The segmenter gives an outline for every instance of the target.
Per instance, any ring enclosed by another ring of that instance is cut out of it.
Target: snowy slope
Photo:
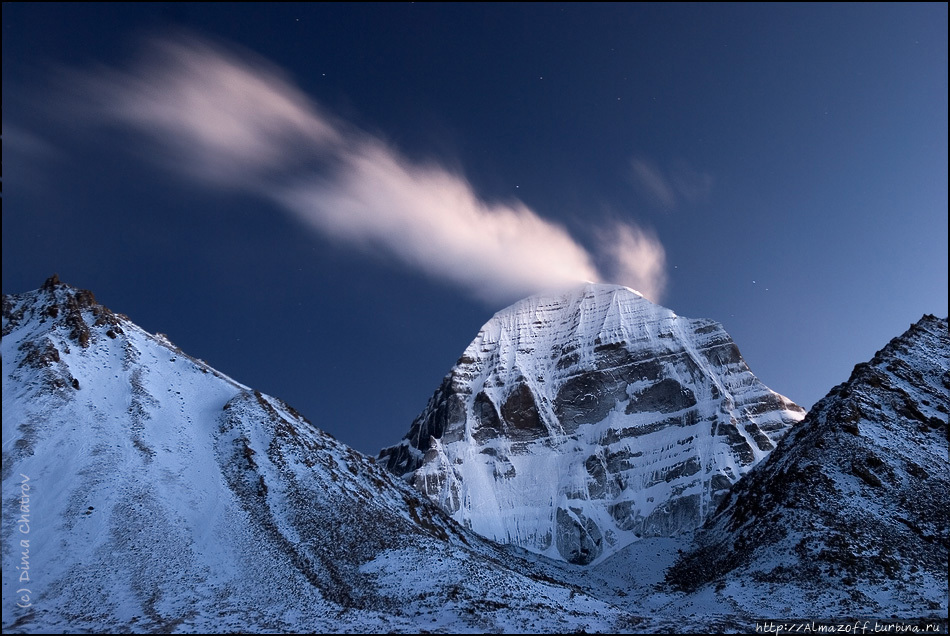
[[[633,541],[588,565],[571,564],[511,545],[499,546],[462,527],[425,497],[373,461],[326,435],[281,401],[243,386],[95,302],[93,295],[51,279],[36,292],[3,297],[2,621],[4,633],[84,632],[513,633],[751,633],[762,616],[839,619],[848,616],[946,617],[948,348],[947,321],[927,317],[831,393],[771,454],[732,488],[694,546],[692,532]],[[644,304],[687,335],[700,362],[730,358],[716,349],[735,347],[705,321],[685,321]],[[739,374],[711,382],[747,411],[771,398],[732,361]],[[657,390],[650,399],[657,408],[681,398]],[[522,437],[509,442],[514,455],[539,441]],[[686,364],[671,346],[667,370]],[[711,389],[690,388],[698,406]],[[610,369],[594,351],[595,374]],[[603,334],[582,324],[577,332]],[[766,429],[768,416],[754,421]]]
[[[683,590],[716,589],[720,598],[742,608],[758,608],[761,616],[804,615],[942,617],[945,631],[948,606],[948,550],[950,546],[950,462],[948,458],[948,419],[950,415],[950,337],[947,319],[926,316],[878,352],[870,362],[857,365],[848,381],[833,389],[763,463],[741,480],[699,535],[696,546],[684,555],[669,572],[669,580]]]
[[[528,561],[501,550],[458,526],[439,509],[374,462],[319,431],[285,403],[241,385],[95,302],[91,293],[74,289],[53,278],[35,292],[3,297],[3,404],[2,535],[4,632],[179,632],[229,631],[274,632],[565,631],[613,631],[627,613],[544,574]]]
[[[563,294],[530,297],[496,314],[477,334],[400,444],[383,450],[378,459],[422,491],[463,525],[497,542],[514,544],[553,558],[579,564],[596,563],[641,537],[673,535],[695,529],[732,484],[768,454],[788,429],[805,415],[801,408],[764,386],[749,370],[734,343],[717,322],[682,318],[625,287],[590,283]]]

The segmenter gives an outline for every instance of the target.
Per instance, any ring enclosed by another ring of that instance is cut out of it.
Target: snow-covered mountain
[[[378,460],[419,489],[465,526],[497,542],[511,544],[575,564],[594,564],[641,537],[669,536],[698,527],[734,482],[764,458],[792,425],[804,418],[804,410],[762,384],[750,371],[730,337],[716,321],[682,318],[625,287],[590,283],[562,294],[530,297],[499,312],[487,322],[445,378],[402,442],[381,452]]]
[[[886,348],[829,397],[728,493],[696,545],[691,531],[672,537],[645,537],[587,565],[572,564],[511,545],[498,545],[463,527],[423,495],[377,463],[325,434],[285,403],[242,385],[95,302],[93,295],[52,279],[38,291],[3,297],[2,623],[4,633],[156,632],[441,633],[751,633],[760,617],[900,616],[933,619],[946,631],[948,350],[947,321],[930,317]],[[643,302],[639,311],[656,313],[670,330],[633,329],[623,316],[623,291],[616,309],[605,309],[593,339],[623,332],[627,343],[654,339],[661,371],[698,367],[696,377],[715,360],[737,372],[688,386],[697,404],[665,413],[675,419],[709,401],[714,387],[748,412],[773,398],[743,368],[715,323],[684,320]],[[656,411],[689,398],[661,388],[665,376],[635,386],[629,399],[648,394]],[[543,441],[511,435],[511,409],[498,415],[496,440],[507,434],[512,458]],[[621,367],[602,366],[590,379],[590,395],[600,399]],[[736,436],[709,433],[710,448],[742,448]],[[672,333],[689,344],[684,354],[660,334]],[[659,455],[695,443],[676,436]],[[622,398],[609,418],[630,416]],[[768,409],[761,409],[755,426],[768,429]],[[574,297],[582,314],[587,291]],[[622,442],[613,440],[603,448],[616,452]],[[609,348],[589,354],[596,363]],[[508,352],[520,365],[525,352]]]
[[[833,389],[781,443],[768,459],[738,483],[698,536],[697,543],[669,572],[669,580],[686,591],[715,586],[720,596],[740,606],[758,605],[767,616],[789,615],[788,609],[815,608],[842,616],[942,617],[945,634],[948,605],[948,551],[950,547],[950,461],[948,457],[948,421],[950,417],[950,335],[947,320],[927,315],[879,351],[868,363],[857,364],[849,380]]]
[[[95,302],[92,293],[75,289],[52,278],[38,291],[3,298],[2,616],[4,633],[77,632],[309,632],[532,631],[617,630],[626,613],[538,570],[535,566],[463,529],[436,507],[374,462],[323,433],[281,401],[243,386]]]

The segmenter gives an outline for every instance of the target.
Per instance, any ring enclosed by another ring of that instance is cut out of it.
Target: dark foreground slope
[[[869,363],[857,364],[849,380],[833,389],[758,467],[741,480],[698,535],[696,547],[683,556],[668,573],[668,580],[682,590],[698,590],[709,584],[740,606],[761,608],[762,615],[852,616],[947,617],[950,478],[948,455],[948,414],[950,410],[950,339],[947,320],[927,315],[877,353]]]

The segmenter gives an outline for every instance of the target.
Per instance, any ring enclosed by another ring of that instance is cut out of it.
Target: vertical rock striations
[[[750,371],[730,337],[717,322],[682,318],[625,287],[590,283],[563,295],[530,297],[496,314],[480,331],[442,383],[400,444],[382,450],[378,460],[413,484],[464,525],[495,541],[510,543],[572,563],[589,565],[641,537],[671,535],[697,527],[739,477],[765,457],[790,427],[804,417],[803,409],[764,386]]]

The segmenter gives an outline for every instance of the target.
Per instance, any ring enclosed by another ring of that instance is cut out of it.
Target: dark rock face
[[[555,414],[566,432],[574,433],[580,425],[596,423],[602,421],[618,402],[626,397],[626,388],[628,384],[625,378],[606,371],[593,370],[588,373],[584,373],[567,379],[558,391],[554,400]]]
[[[476,427],[473,435],[481,441],[485,441],[500,437],[503,431],[503,427],[498,413],[490,398],[483,392],[479,392],[476,396],[474,402],[473,411]]]
[[[596,559],[603,552],[603,538],[599,528],[591,519],[585,517],[580,509],[566,509],[558,507],[556,514],[556,545],[559,552],[564,556],[566,561],[581,565],[587,565]]]
[[[917,617],[947,608],[947,576],[950,527],[946,505],[950,498],[950,462],[948,458],[948,417],[950,413],[950,338],[947,320],[926,315],[901,336],[893,340],[868,363],[857,364],[849,380],[832,390],[759,466],[736,485],[699,534],[695,549],[683,556],[668,573],[668,580],[680,589],[693,590],[713,582],[728,589],[731,582],[755,580],[794,595],[821,595],[829,606],[840,603],[872,615],[887,607],[884,597]]]
[[[513,543],[574,563],[589,564],[639,537],[674,534],[695,528],[718,502],[726,488],[770,451],[788,428],[803,417],[803,410],[761,384],[749,371],[735,345],[717,322],[681,318],[623,287],[593,284],[559,297],[534,297],[496,314],[460,358],[400,444],[381,451],[378,461],[413,483],[460,522],[497,541]]]
[[[685,387],[675,380],[666,378],[649,387],[633,396],[625,411],[628,414],[636,412],[648,412],[652,411],[664,413],[671,413],[690,408],[696,405],[695,395],[691,389]]]
[[[525,442],[537,440],[548,435],[547,429],[540,418],[537,405],[530,389],[525,383],[517,384],[508,396],[502,406],[501,411],[502,418],[508,425],[505,429],[506,436],[513,441],[521,441]]]

